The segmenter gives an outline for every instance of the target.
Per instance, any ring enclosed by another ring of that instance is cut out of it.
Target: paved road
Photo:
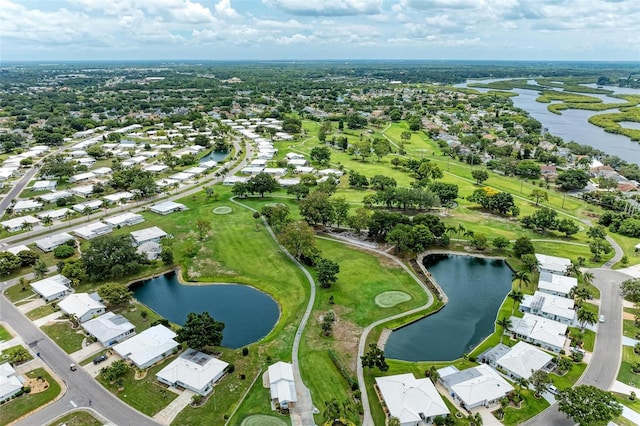
[[[22,192],[24,188],[33,177],[39,169],[36,167],[32,167],[13,187],[6,196],[4,196],[0,202],[0,216],[10,206],[14,198],[15,198]]]
[[[617,376],[622,354],[622,298],[620,294],[619,283],[631,277],[623,273],[604,268],[589,270],[596,276],[593,283],[601,292],[600,305],[600,313],[605,316],[605,323],[598,323],[598,330],[595,348],[590,362],[585,372],[577,384],[591,385],[607,390],[612,386]],[[564,414],[559,412],[556,404],[524,424],[528,426],[573,426],[574,422],[566,418]]]

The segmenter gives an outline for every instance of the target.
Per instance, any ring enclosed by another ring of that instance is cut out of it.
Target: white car
[[[605,321],[605,317],[604,315],[600,315],[599,317],[599,321],[600,323],[604,323]]]

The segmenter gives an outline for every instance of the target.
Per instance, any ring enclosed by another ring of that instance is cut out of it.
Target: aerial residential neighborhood
[[[610,118],[604,103],[636,111],[640,94],[617,68],[602,63],[591,74],[565,64],[561,76],[531,63],[499,68],[487,65],[358,64],[331,63],[257,64],[42,65],[2,65],[0,90],[6,99],[0,106],[1,259],[0,374],[1,424],[326,425],[561,425],[605,420],[624,426],[640,422],[636,392],[640,392],[640,261],[639,160],[554,135],[543,118],[518,105],[525,98],[554,116],[565,111],[588,111],[608,124],[639,121],[632,111]],[[582,394],[595,401],[589,409],[579,405]],[[618,85],[600,84],[600,76]]]

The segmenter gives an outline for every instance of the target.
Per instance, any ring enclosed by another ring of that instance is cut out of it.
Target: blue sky
[[[640,60],[640,0],[211,0],[0,0],[0,60],[208,59],[213,60],[325,59],[355,59],[606,60]]]

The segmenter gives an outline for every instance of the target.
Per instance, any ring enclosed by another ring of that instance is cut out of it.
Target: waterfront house
[[[186,351],[156,374],[157,380],[172,387],[180,387],[188,389],[200,395],[205,396],[212,392],[214,385],[223,375],[228,363],[193,349],[187,349]]]
[[[85,322],[82,326],[88,334],[92,336],[104,346],[109,347],[121,341],[133,336],[135,333],[135,326],[131,322],[121,315],[117,315],[112,312],[108,312],[100,316]]]
[[[95,293],[91,294],[85,293],[75,293],[69,295],[57,304],[61,311],[68,315],[77,317],[80,323],[82,323],[105,313],[106,307],[100,300],[100,297]]]
[[[269,384],[271,399],[274,407],[277,405],[285,409],[293,407],[297,401],[297,397],[293,372],[293,368],[292,364],[283,362],[277,362],[268,367]]]
[[[175,340],[176,334],[170,329],[160,324],[158,324],[114,346],[113,350],[124,359],[129,360],[135,364],[137,368],[142,369],[147,368],[174,352],[179,345]]]

